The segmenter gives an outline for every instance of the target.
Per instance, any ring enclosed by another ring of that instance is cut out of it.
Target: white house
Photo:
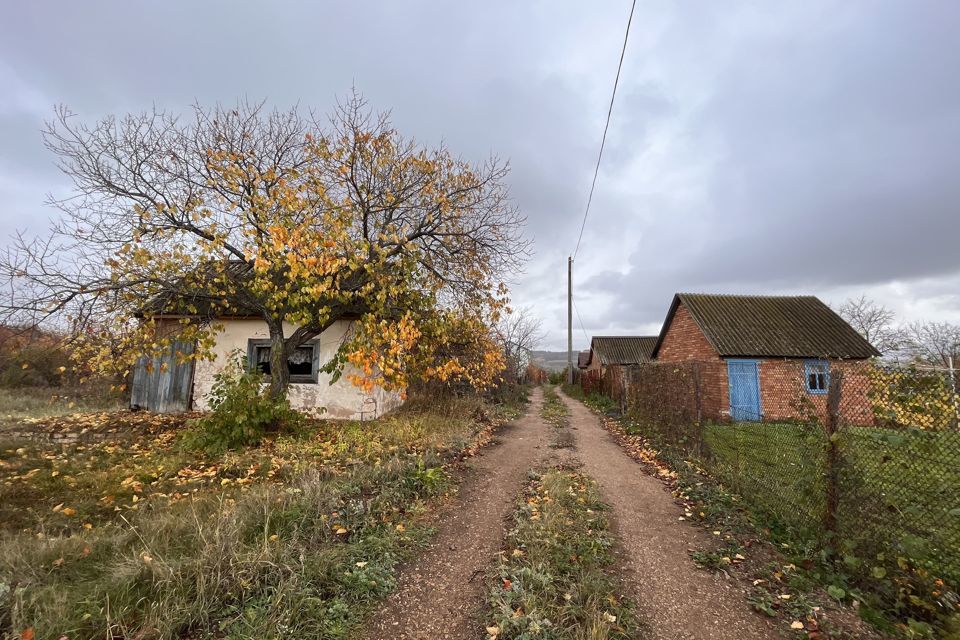
[[[240,316],[214,319],[223,328],[217,335],[212,359],[181,362],[174,355],[174,350],[186,353],[193,353],[193,345],[178,342],[165,356],[151,359],[143,358],[135,367],[130,405],[157,412],[177,412],[209,409],[209,397],[216,373],[228,365],[236,353],[246,355],[249,366],[258,368],[269,376],[270,341],[267,323],[260,318]],[[352,384],[348,379],[349,373],[359,373],[349,363],[338,382],[331,384],[331,374],[319,371],[335,354],[351,326],[350,320],[340,320],[316,338],[296,349],[288,361],[291,378],[288,397],[293,408],[330,418],[364,420],[376,418],[400,406],[404,402],[401,393],[382,390],[379,386],[369,393]],[[297,327],[285,323],[284,333],[289,336]],[[173,314],[157,319],[161,321],[174,321],[178,317]]]

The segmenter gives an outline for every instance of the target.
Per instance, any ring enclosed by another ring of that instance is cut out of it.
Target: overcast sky
[[[587,334],[656,333],[675,291],[816,294],[831,304],[864,293],[894,308],[904,319],[960,320],[960,86],[958,80],[960,3],[952,1],[683,2],[639,0],[594,201],[575,268],[575,297]],[[566,259],[576,244],[629,9],[628,0],[598,3],[510,0],[479,3],[426,2],[123,2],[10,2],[0,23],[0,232],[6,237],[16,229],[42,230],[55,212],[43,205],[46,193],[69,193],[38,133],[56,103],[64,103],[86,120],[158,106],[174,110],[250,97],[283,108],[296,103],[326,111],[354,85],[378,109],[391,109],[396,128],[429,144],[442,140],[466,158],[481,160],[492,153],[511,160],[511,192],[526,215],[536,254],[512,290],[517,306],[532,306],[543,321],[549,348],[566,347]],[[577,325],[574,345],[586,346],[585,334]]]

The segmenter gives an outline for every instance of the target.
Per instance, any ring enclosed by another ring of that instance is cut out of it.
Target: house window
[[[287,365],[291,383],[316,383],[318,379],[319,359],[319,350],[316,341],[299,346],[288,356]],[[271,372],[271,364],[270,359],[271,345],[269,340],[250,340],[248,348],[248,360],[251,366],[269,378]]]
[[[829,385],[829,362],[825,360],[810,360],[805,363],[806,386],[808,392],[812,394],[824,394],[828,393]]]

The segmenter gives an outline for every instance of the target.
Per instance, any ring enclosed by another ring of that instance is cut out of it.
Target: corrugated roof
[[[582,351],[578,352],[578,360],[577,364],[578,368],[583,369],[588,368],[590,361],[590,350],[586,351]]]
[[[599,357],[601,365],[622,364],[637,364],[651,361],[653,350],[657,343],[658,336],[594,336],[591,341],[591,361],[593,356]]]
[[[863,359],[881,355],[878,351],[834,311],[815,296],[765,296],[679,293],[675,296],[654,352],[658,351],[664,335],[679,304],[684,305],[720,356]]]

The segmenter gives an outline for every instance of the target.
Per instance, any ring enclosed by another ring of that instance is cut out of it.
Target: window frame
[[[826,359],[809,359],[804,361],[805,385],[808,394],[813,395],[825,395],[829,393],[830,381],[830,361]],[[819,389],[811,387],[811,375],[823,375],[823,388]]]
[[[307,375],[299,374],[291,374],[289,380],[291,384],[317,384],[319,380],[320,358],[320,347],[319,340],[311,340],[300,345],[296,348],[312,348],[311,374]],[[264,347],[272,348],[272,344],[270,339],[264,339],[253,338],[248,339],[247,352],[247,357],[248,367],[250,371],[257,371],[257,366],[256,353],[258,348]],[[265,373],[265,380],[269,381],[272,377]]]

